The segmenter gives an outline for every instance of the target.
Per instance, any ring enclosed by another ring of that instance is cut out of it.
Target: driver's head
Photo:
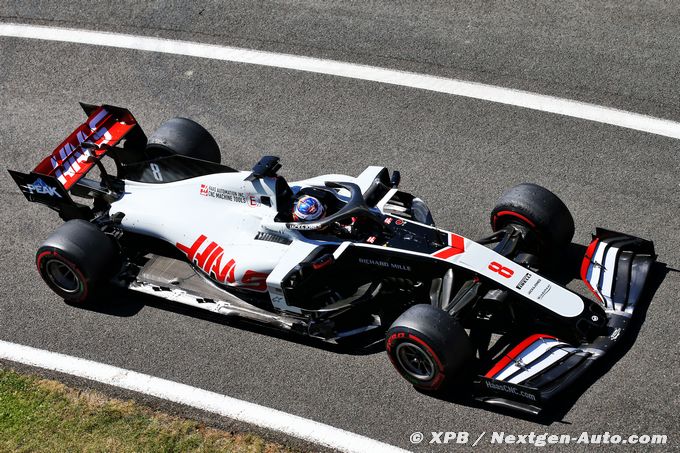
[[[293,219],[296,221],[310,221],[317,220],[323,217],[324,213],[324,206],[317,198],[310,196],[304,195],[295,202],[293,209]]]

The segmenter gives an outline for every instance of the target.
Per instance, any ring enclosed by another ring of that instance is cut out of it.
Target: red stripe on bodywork
[[[492,378],[501,371],[515,358],[535,342],[542,339],[558,339],[555,337],[544,334],[534,334],[520,343],[515,347],[498,362],[496,364],[493,368],[486,373],[485,377]]]
[[[591,292],[596,296],[599,301],[603,302],[602,297],[595,289],[587,279],[587,273],[591,263],[594,256],[595,251],[599,242],[599,238],[595,238],[588,247],[585,253],[584,258],[582,262],[580,275],[583,281]]]
[[[588,247],[585,253],[584,258],[582,262],[581,269],[581,278],[585,281],[587,281],[587,271],[594,255],[595,250],[599,242],[599,238],[595,238]]]
[[[450,233],[448,240],[449,242],[449,247],[446,247],[434,253],[432,256],[442,259],[447,259],[451,257],[464,252],[465,251],[464,242],[464,238],[460,236]]]

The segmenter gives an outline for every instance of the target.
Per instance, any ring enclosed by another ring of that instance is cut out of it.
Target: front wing
[[[636,315],[647,278],[656,256],[652,242],[628,235],[598,228],[582,262],[582,279],[596,296],[605,310],[607,321],[606,333],[586,344],[572,345],[553,336],[537,333],[506,349],[485,374],[478,376],[475,382],[476,399],[493,405],[517,409],[534,414],[541,412],[549,402],[562,393],[596,363],[608,356],[620,340]]]

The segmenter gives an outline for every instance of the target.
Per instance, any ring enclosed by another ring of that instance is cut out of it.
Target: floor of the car
[[[230,316],[235,316],[277,326],[288,330],[295,320],[262,309],[218,287],[196,272],[188,263],[170,258],[155,255],[151,255],[149,259],[139,272],[136,279],[128,286],[131,290],[141,292],[194,307]]]

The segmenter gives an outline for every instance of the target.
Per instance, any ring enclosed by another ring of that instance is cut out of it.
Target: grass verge
[[[25,452],[240,452],[256,453],[293,452],[288,447],[266,441],[257,435],[227,432],[207,427],[197,422],[161,413],[133,402],[112,399],[93,391],[82,391],[68,387],[56,381],[20,374],[12,370],[0,369],[0,451]]]

